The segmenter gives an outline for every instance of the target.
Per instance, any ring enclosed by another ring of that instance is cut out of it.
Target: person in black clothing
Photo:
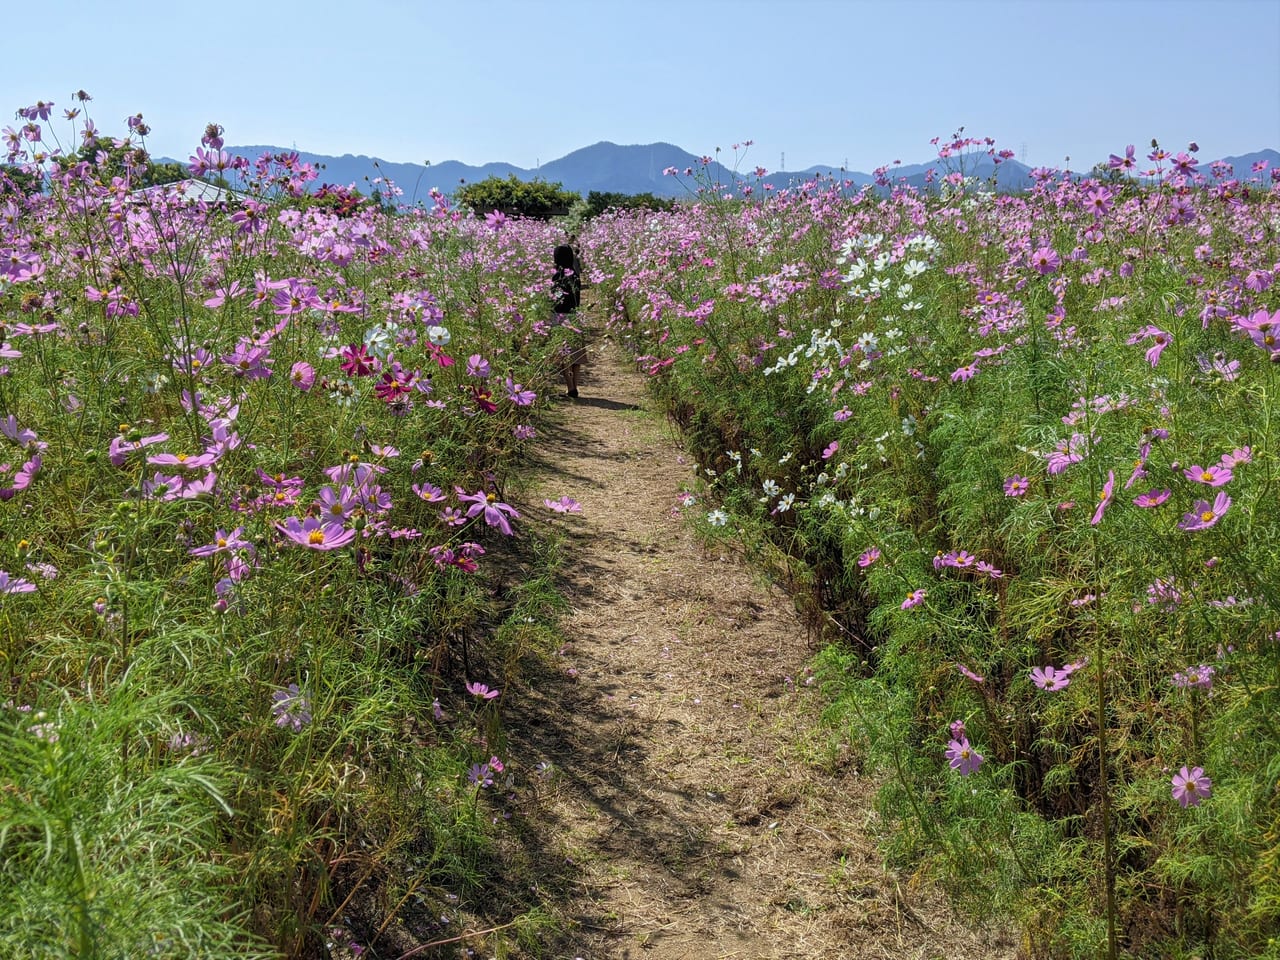
[[[572,323],[581,301],[581,264],[572,247],[566,244],[556,246],[553,257],[555,268],[553,279],[553,306],[556,326],[564,329],[566,333],[562,348],[563,370],[568,396],[574,398],[578,397],[578,381],[581,368],[586,353],[581,331]]]

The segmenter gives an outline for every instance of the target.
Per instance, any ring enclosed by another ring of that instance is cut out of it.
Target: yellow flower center
[[[1214,518],[1215,514],[1210,510],[1206,510],[1200,514],[1201,521],[1205,523],[1211,522]]]
[[[309,534],[308,541],[310,545],[322,545],[325,540],[325,536],[322,530],[314,530]]]

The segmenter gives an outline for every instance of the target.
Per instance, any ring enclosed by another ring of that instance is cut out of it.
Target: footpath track
[[[681,491],[692,486],[693,472],[669,426],[648,405],[642,377],[606,337],[594,341],[580,399],[563,398],[563,418],[544,433],[530,500],[567,495],[581,503],[582,513],[553,519],[567,530],[563,589],[571,607],[562,624],[566,639],[550,676],[534,684],[503,711],[512,747],[529,769],[541,768],[526,822],[539,833],[535,854],[563,883],[563,934],[542,956],[668,960],[719,958],[1012,958],[1017,952],[1011,938],[975,929],[953,916],[939,893],[885,869],[874,848],[873,782],[863,777],[849,748],[816,729],[822,699],[805,672],[813,651],[791,602],[729,551],[703,548],[681,515]]]

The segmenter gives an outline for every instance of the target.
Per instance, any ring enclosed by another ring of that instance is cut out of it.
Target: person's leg
[[[568,396],[576,398],[578,395],[578,380],[580,364],[571,364],[566,369],[566,379],[568,387]]]

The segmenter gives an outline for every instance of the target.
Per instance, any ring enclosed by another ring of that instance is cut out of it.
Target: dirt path
[[[806,685],[805,663],[813,652],[786,596],[765,584],[731,554],[704,550],[677,514],[678,495],[694,474],[661,418],[649,410],[641,378],[608,340],[596,340],[580,401],[566,404],[561,425],[545,432],[534,501],[566,494],[580,501],[583,513],[559,519],[570,535],[565,587],[572,610],[562,625],[569,642],[557,656],[558,670],[510,705],[506,720],[514,749],[529,769],[545,763],[527,819],[556,844],[532,850],[571,893],[562,920],[567,933],[542,955],[571,958],[911,958],[1013,957],[1012,943],[978,934],[952,917],[938,895],[914,889],[881,867],[870,838],[874,785],[863,780],[845,754],[809,732],[822,705],[816,689]]]

